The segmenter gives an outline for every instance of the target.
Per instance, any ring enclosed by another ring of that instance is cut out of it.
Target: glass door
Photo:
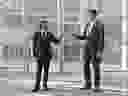
[[[64,28],[63,27],[64,34],[64,38],[63,57],[64,64],[63,65],[63,72],[81,72],[80,69],[80,53],[81,47],[80,42],[79,40],[75,40],[72,36],[72,32],[73,33],[75,32],[80,33],[80,1],[78,0],[62,0],[63,2],[63,22],[64,20],[63,24]]]

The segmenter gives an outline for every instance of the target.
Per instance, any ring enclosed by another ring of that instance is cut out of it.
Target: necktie
[[[43,37],[45,37],[45,32],[43,32]]]
[[[87,30],[87,37],[89,34],[91,25],[92,24],[88,23]]]
[[[43,32],[42,36],[43,34],[43,37],[46,37],[47,36],[47,32]]]

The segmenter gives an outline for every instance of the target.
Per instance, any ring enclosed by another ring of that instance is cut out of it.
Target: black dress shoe
[[[103,90],[99,88],[96,88],[92,91],[97,92],[103,92]]]
[[[35,92],[39,91],[39,88],[36,88],[31,91],[33,92]]]
[[[41,86],[35,86],[33,90],[32,88],[32,92],[38,92],[36,91],[40,90]]]
[[[79,89],[83,90],[90,90],[92,88],[89,86],[87,86]]]

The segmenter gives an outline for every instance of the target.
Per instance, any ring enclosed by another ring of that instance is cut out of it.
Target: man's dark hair
[[[46,20],[40,21],[41,25],[43,22],[43,24],[47,24],[49,22]]]
[[[88,12],[94,14],[96,17],[98,14],[97,10],[93,9],[89,9],[91,10],[88,10]]]

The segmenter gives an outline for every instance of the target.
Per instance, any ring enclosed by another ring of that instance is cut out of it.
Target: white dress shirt
[[[91,31],[92,33],[92,29],[96,21],[95,19],[94,21],[90,21],[89,24],[88,28],[87,29],[87,37]]]
[[[42,30],[41,32],[41,36],[45,37],[44,36],[46,37],[47,36],[47,32],[46,32]]]

